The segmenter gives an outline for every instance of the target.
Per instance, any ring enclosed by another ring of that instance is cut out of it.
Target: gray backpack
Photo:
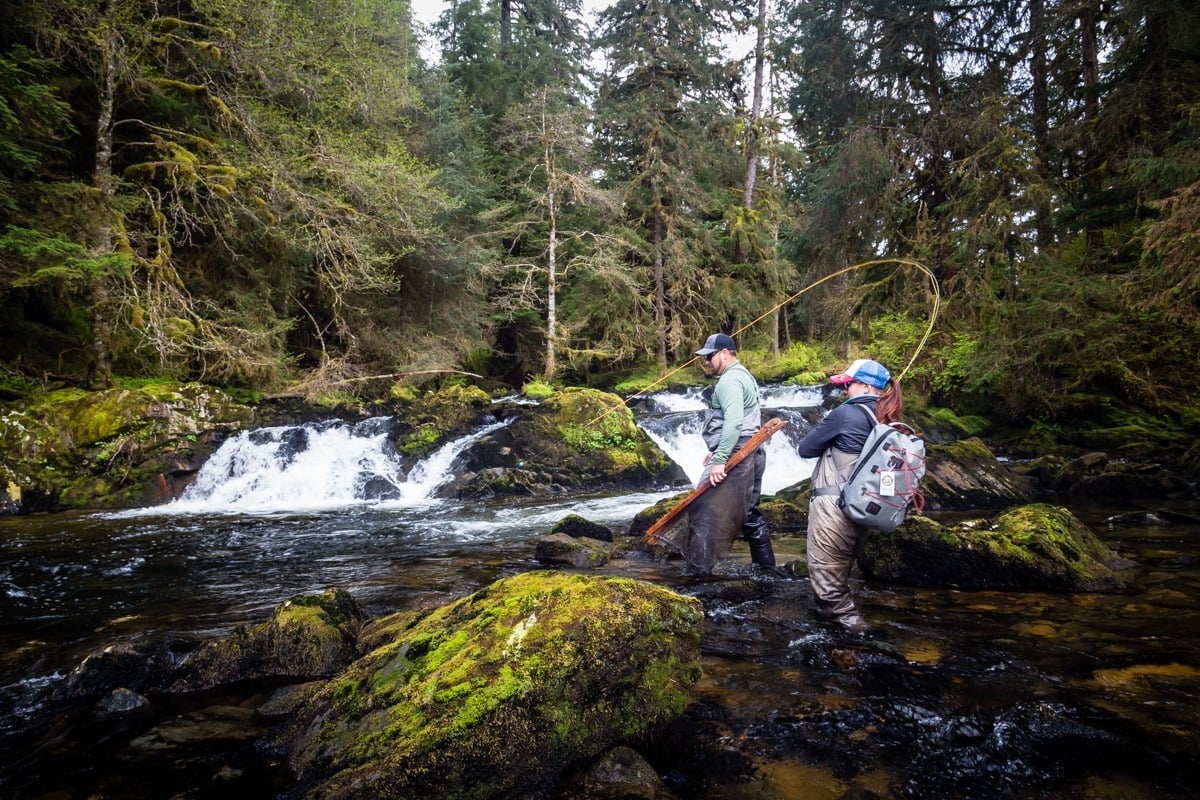
[[[870,408],[859,406],[868,416],[873,426],[856,463],[840,493],[839,504],[846,516],[859,525],[884,532],[892,532],[902,523],[911,504],[919,513],[924,508],[924,499],[918,489],[919,483],[925,472],[925,444],[912,428],[902,423],[880,423]]]

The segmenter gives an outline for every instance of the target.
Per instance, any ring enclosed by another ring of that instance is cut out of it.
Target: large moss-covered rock
[[[530,796],[553,784],[564,772],[599,755],[615,743],[651,732],[683,711],[689,687],[698,680],[703,611],[699,601],[641,581],[535,571],[502,580],[423,617],[407,615],[391,631],[395,638],[362,657],[313,699],[302,714],[292,757],[306,798],[487,798]]]
[[[952,587],[963,589],[1003,589],[1077,591],[1119,591],[1126,587],[1116,571],[1133,565],[1102,544],[1088,528],[1067,509],[1045,504],[1033,504],[1012,508],[988,523],[979,520],[948,527],[921,516],[909,518],[900,529],[890,534],[872,533],[859,563],[865,574],[872,578],[919,586]]]
[[[208,642],[182,665],[170,688],[174,691],[193,691],[238,681],[268,677],[310,678],[334,675],[356,657],[356,640],[366,615],[351,595],[343,589],[331,589],[319,594],[307,594],[294,597],[276,608],[270,619],[263,623],[239,627],[227,638]]]
[[[687,482],[686,474],[636,424],[632,413],[618,396],[591,389],[575,388],[558,391],[540,403],[506,410],[512,422],[475,443],[461,456],[468,465],[468,472],[443,489],[446,494],[473,498],[504,494],[540,494],[553,491],[638,488]]]
[[[211,451],[214,439],[251,421],[255,412],[210,385],[163,383],[97,392],[68,389],[37,395],[8,406],[0,418],[0,461],[7,465],[7,497],[21,499],[5,505],[14,511],[51,510],[74,507],[121,507],[150,504],[170,493],[169,476],[190,469],[193,461]]]

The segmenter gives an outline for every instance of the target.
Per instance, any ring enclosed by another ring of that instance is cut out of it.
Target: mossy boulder
[[[460,497],[484,497],[500,494],[536,494],[568,490],[609,490],[686,483],[686,474],[636,424],[632,413],[616,395],[585,388],[560,390],[536,405],[525,405],[507,410],[511,423],[472,444],[462,455],[468,471],[444,489],[445,494]]]
[[[691,491],[686,491],[660,500],[636,513],[631,522],[627,534],[634,537],[643,537],[648,529],[653,525],[663,516],[689,495]]]
[[[135,388],[123,388],[97,392],[68,389],[35,395],[7,406],[0,416],[0,459],[8,468],[9,497],[20,496],[20,511],[49,510],[77,507],[123,507],[154,504],[165,489],[165,476],[186,468],[212,450],[217,440],[251,421],[255,412],[217,389],[202,384],[154,383]]]
[[[1059,456],[1045,456],[1020,466],[1019,470],[1051,493],[1068,495],[1116,498],[1145,498],[1149,497],[1188,498],[1195,495],[1195,476],[1174,471],[1157,462],[1140,462],[1111,457],[1105,452],[1089,452],[1070,459]]]
[[[504,579],[420,618],[408,615],[393,630],[396,638],[363,656],[313,698],[300,717],[291,757],[300,777],[300,794],[308,798],[491,798],[533,796],[555,784],[566,771],[595,759],[613,745],[652,733],[684,711],[688,690],[699,678],[703,610],[699,601],[641,581],[555,572],[531,572]]]
[[[477,424],[482,414],[492,403],[491,397],[481,388],[468,385],[448,385],[398,404],[391,436],[397,451],[405,455],[417,458],[427,455],[447,440],[463,435],[472,425]]]
[[[1046,504],[1030,504],[1009,509],[990,522],[979,520],[948,527],[922,516],[911,517],[894,533],[872,532],[859,563],[867,577],[916,586],[947,587],[971,590],[986,589],[1037,590],[1083,592],[1124,590],[1125,583],[1116,572],[1134,565],[1101,543],[1068,509]]]
[[[343,589],[330,589],[318,594],[298,595],[277,607],[267,622],[237,628],[229,637],[207,643],[183,663],[170,687],[171,691],[193,691],[244,680],[272,677],[285,678],[312,678],[330,676],[338,672],[357,656],[356,639],[365,619],[365,613],[351,595]]]

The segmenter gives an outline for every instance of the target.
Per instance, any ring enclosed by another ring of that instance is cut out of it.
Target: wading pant
[[[737,464],[722,483],[705,491],[689,505],[689,526],[684,552],[686,560],[685,573],[696,575],[709,575],[717,561],[728,556],[733,539],[741,533],[751,506],[750,502],[755,493],[755,465],[761,457],[765,465],[765,455],[760,447],[758,452]],[[710,470],[706,467],[697,485],[707,482]]]
[[[760,447],[757,452],[742,463],[753,462],[754,477],[750,492],[748,512],[741,528],[741,535],[748,543],[753,563],[765,567],[774,567],[776,563],[768,524],[758,507],[761,494],[761,486],[766,464],[765,447]]]
[[[818,618],[849,625],[858,621],[859,615],[849,589],[848,582],[852,568],[865,545],[868,529],[856,525],[847,518],[838,506],[836,495],[813,497],[810,502],[807,535],[807,559],[810,581],[816,603],[814,612]]]

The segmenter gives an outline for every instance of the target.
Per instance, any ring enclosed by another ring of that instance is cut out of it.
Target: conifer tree
[[[731,116],[718,100],[723,74],[718,35],[729,24],[729,6],[680,0],[617,1],[602,14],[600,41],[608,62],[597,99],[597,137],[608,186],[621,187],[627,198],[628,222],[639,240],[632,268],[648,271],[654,316],[652,341],[659,364],[665,366],[669,355],[684,351],[702,331],[729,325],[728,312],[738,297],[712,298],[720,277],[713,272],[725,259],[705,217],[718,218],[724,205],[719,192],[738,181],[740,160],[727,133]]]

